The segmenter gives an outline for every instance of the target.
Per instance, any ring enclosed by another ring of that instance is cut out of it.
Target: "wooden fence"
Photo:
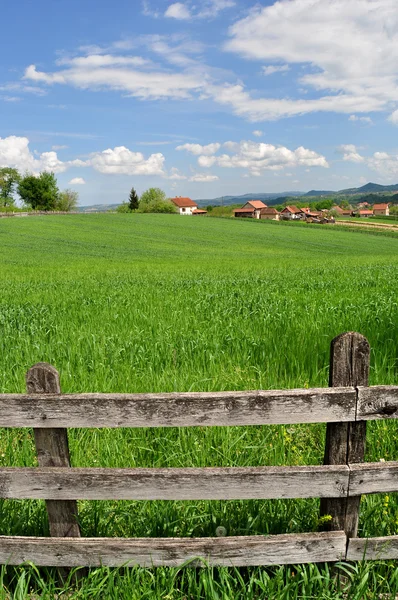
[[[357,538],[360,495],[398,491],[398,462],[363,463],[367,420],[396,418],[398,414],[398,386],[368,387],[369,344],[362,335],[350,332],[339,336],[331,343],[330,387],[318,389],[201,393],[135,394],[61,394],[57,370],[45,363],[36,364],[27,374],[27,394],[0,394],[0,427],[33,427],[39,468],[0,468],[0,497],[18,499],[46,499],[51,537],[0,537],[0,562],[14,565],[30,561],[37,565],[62,567],[107,565],[176,566],[185,563],[236,566],[284,564],[369,559],[398,559],[398,536],[365,539]],[[324,465],[318,466],[223,468],[71,468],[66,427],[90,428],[258,425],[299,423],[327,423]],[[321,515],[331,515],[330,531],[314,533],[207,538],[80,538],[76,500],[185,500],[210,499],[214,500],[304,498],[321,497]]]

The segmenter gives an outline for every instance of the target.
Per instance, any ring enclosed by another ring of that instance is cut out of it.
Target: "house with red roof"
[[[387,203],[382,203],[378,204],[373,205],[373,215],[389,216],[389,204]]]
[[[262,209],[267,208],[267,205],[260,200],[249,200],[243,207],[239,209],[234,209],[234,217],[246,217],[260,219],[260,213]]]
[[[299,208],[293,205],[289,206],[287,206],[282,210],[280,214],[281,214],[282,218],[289,220],[301,219],[305,216],[305,212],[304,212]]]
[[[194,201],[187,197],[183,197],[179,196],[180,197],[170,198],[171,202],[178,208],[179,214],[184,215],[203,215],[207,214],[207,211],[198,209],[197,205]]]

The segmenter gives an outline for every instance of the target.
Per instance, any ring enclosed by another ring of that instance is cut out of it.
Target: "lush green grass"
[[[398,238],[336,228],[243,220],[185,218],[169,215],[73,215],[0,219],[1,270],[0,275],[0,392],[24,392],[24,373],[36,361],[49,361],[60,370],[63,392],[99,391],[130,392],[275,388],[327,385],[329,345],[332,338],[343,331],[356,330],[367,336],[372,346],[371,384],[397,384],[398,328]],[[234,466],[284,464],[321,464],[324,441],[324,426],[116,430],[75,430],[70,432],[72,461],[74,466]],[[318,499],[293,501],[191,502],[81,502],[79,508],[83,535],[134,536],[211,536],[220,524],[231,535],[310,531],[318,527]],[[251,597],[266,597],[261,581],[272,571],[249,569],[242,574],[229,570],[216,570],[213,596],[204,594],[212,579],[207,571],[188,575],[165,569],[150,575],[144,570],[126,573],[109,572],[107,582],[116,577],[120,586],[147,579],[147,597],[158,587],[175,598],[178,588],[189,597],[236,597],[240,592],[240,576],[253,591]],[[42,502],[1,502],[0,534],[47,534],[47,525]],[[386,535],[398,532],[398,500],[392,495],[364,499],[360,535]],[[35,465],[31,431],[1,431],[0,436],[0,465]],[[398,456],[397,426],[392,422],[369,425],[367,460],[392,460]],[[279,585],[303,591],[287,569],[280,569],[267,583],[270,595]],[[309,566],[298,571],[310,581],[315,597],[339,597],[315,595],[325,571],[316,576]],[[394,567],[368,567],[367,576],[379,578],[381,587]],[[99,583],[106,571],[95,572],[90,584]]]

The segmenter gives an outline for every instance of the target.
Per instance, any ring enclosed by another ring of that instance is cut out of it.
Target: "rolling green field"
[[[60,372],[63,392],[133,392],[268,389],[327,386],[330,339],[343,331],[356,330],[368,337],[371,345],[371,385],[398,383],[398,236],[283,223],[201,218],[186,219],[171,215],[114,215],[101,214],[0,219],[0,392],[24,392],[24,372],[37,361],[51,362]],[[120,430],[73,430],[69,432],[73,466],[165,467],[182,466],[238,466],[316,464],[322,463],[325,431],[323,425],[301,426]],[[398,572],[393,564],[347,565],[353,583],[347,596],[338,590],[327,567],[180,570],[170,569],[93,570],[80,590],[68,591],[77,598],[363,598],[365,581],[379,593],[398,592]],[[218,525],[226,528],[228,535],[264,534],[312,531],[318,529],[318,499],[293,501],[167,502],[80,502],[79,507],[83,536],[213,536]],[[47,535],[44,503],[1,501],[0,534]],[[360,536],[398,534],[398,498],[378,494],[362,501]],[[21,569],[3,571],[5,585],[21,595],[0,594],[0,598],[24,598],[31,586],[44,598],[54,598],[54,572]],[[31,431],[0,430],[0,466],[35,465]],[[366,461],[393,460],[398,457],[398,428],[394,422],[369,424]]]

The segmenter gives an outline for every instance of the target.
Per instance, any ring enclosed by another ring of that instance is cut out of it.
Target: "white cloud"
[[[86,184],[86,180],[85,182],[84,178],[78,177],[74,177],[76,178],[72,178],[69,182],[69,184],[74,185],[82,185]]]
[[[221,146],[221,143],[213,143],[206,145],[195,144],[189,143],[185,143],[187,144],[180,145],[175,148],[179,151],[181,150],[185,150],[190,153],[194,155],[202,155],[209,156],[214,154],[218,151]]]
[[[170,173],[168,177],[168,179],[173,180],[186,180],[187,178],[187,177],[181,174],[178,168],[173,167],[172,169],[171,167]]]
[[[22,99],[21,98],[16,96],[0,95],[0,99],[6,102],[18,102]]]
[[[191,14],[189,10],[185,4],[177,2],[170,5],[165,12],[164,16],[166,17],[173,18],[179,20],[188,20],[191,18]]]
[[[147,160],[141,152],[134,152],[123,146],[91,154],[86,164],[98,171],[105,174],[145,175],[165,175],[164,166],[165,157],[161,153],[151,154]]]
[[[57,153],[53,151],[43,152],[36,158],[29,148],[29,139],[25,137],[11,136],[5,138],[0,138],[0,167],[13,167],[23,172],[28,171],[35,173],[46,170],[56,173],[60,173],[66,170],[70,166],[80,166],[81,161],[73,161],[63,162],[58,159]]]
[[[264,171],[268,170],[275,171],[300,166],[314,166],[329,167],[325,157],[316,152],[301,146],[292,151],[284,146],[276,146],[259,142],[247,141],[241,141],[240,143],[234,142],[226,142],[223,146],[235,154],[207,155],[200,155],[198,158],[198,165],[204,168],[209,168],[215,165],[224,168],[240,168],[247,169],[251,175],[258,176]]]
[[[54,151],[65,149],[69,148],[68,147],[67,145],[53,145],[51,149]]]
[[[252,133],[253,135],[257,137],[261,137],[263,134],[264,133],[260,130],[254,130]]]
[[[361,163],[365,161],[365,158],[361,155],[359,153],[355,145],[351,144],[346,144],[339,146],[338,150],[343,156],[343,160],[346,161],[358,163]]]
[[[209,19],[217,17],[221,11],[235,6],[236,2],[233,0],[202,0],[200,3],[196,4],[190,1],[183,3],[179,2],[171,4],[167,9],[164,14],[165,17],[170,17],[179,20],[204,19]]]
[[[389,121],[395,125],[398,125],[398,109],[391,113],[391,114],[388,118]]]
[[[263,66],[262,69],[263,74],[267,76],[274,74],[274,73],[285,72],[289,71],[290,69],[289,65],[285,64],[286,65],[279,65],[281,66],[275,65]]]
[[[112,65],[96,65],[73,62],[64,69],[53,73],[47,73],[36,70],[35,65],[31,65],[25,70],[24,79],[48,85],[58,84],[69,85],[77,88],[98,90],[109,89],[120,91],[144,100],[169,98],[186,99],[191,97],[192,93],[201,90],[205,83],[203,76],[196,73],[172,73],[168,71],[141,70],[116,62]]]
[[[199,173],[194,175],[189,179],[189,181],[194,182],[200,182],[205,183],[215,181],[219,179],[219,177],[215,175],[207,174],[203,173]]]
[[[227,88],[222,102],[231,104],[237,114],[251,118],[274,118],[322,110],[345,113],[364,112],[386,109],[390,102],[398,102],[398,13],[395,0],[317,0],[280,0],[268,6],[257,6],[247,17],[236,22],[230,29],[231,38],[224,48],[252,60],[283,61],[287,64],[302,64],[307,71],[299,80],[299,85],[328,94],[311,100],[263,99],[252,99],[241,87]]]
[[[369,117],[358,117],[358,116],[354,114],[349,116],[349,121],[353,122],[357,122],[357,121],[372,125],[373,123],[372,119]]]

